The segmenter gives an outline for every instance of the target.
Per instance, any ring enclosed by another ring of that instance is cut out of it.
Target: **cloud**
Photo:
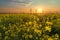
[[[27,4],[31,2],[31,0],[12,0],[13,2],[20,3]]]
[[[0,0],[0,6],[4,6],[11,7],[21,7],[24,6],[22,7],[26,6],[30,6],[32,4],[32,0]]]

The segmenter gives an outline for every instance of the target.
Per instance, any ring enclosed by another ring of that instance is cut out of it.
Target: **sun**
[[[43,9],[41,8],[37,8],[37,13],[42,13],[43,11]]]

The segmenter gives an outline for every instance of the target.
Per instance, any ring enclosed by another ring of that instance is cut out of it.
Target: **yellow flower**
[[[42,32],[42,30],[34,29],[34,32],[39,33],[41,34]]]
[[[9,35],[8,31],[5,31],[5,35]]]
[[[32,23],[30,20],[29,22],[30,26]]]
[[[59,37],[58,33],[57,35],[56,33],[54,36],[54,40],[55,38],[57,40]]]
[[[37,23],[37,21],[33,21],[33,24],[36,25]]]
[[[7,28],[4,26],[3,29],[4,30]]]
[[[46,26],[45,29],[47,31],[51,32],[51,27],[50,26]]]
[[[27,31],[28,32],[31,30],[28,28]]]
[[[39,21],[39,18],[37,18],[37,21]]]
[[[26,22],[27,27],[28,26],[28,22]]]
[[[29,37],[30,38],[34,37],[30,34]]]
[[[37,28],[41,29],[42,25],[43,24],[39,24],[39,27]]]
[[[7,40],[8,38],[8,36],[5,36],[4,40]]]
[[[38,39],[38,37],[35,38]]]
[[[52,38],[48,38],[48,40],[55,40]]]
[[[24,37],[24,35],[21,36]]]
[[[47,21],[46,24],[47,24],[50,25],[48,24],[52,25],[54,23],[50,22]]]
[[[12,38],[13,37],[16,37],[16,34],[15,33],[11,33]]]
[[[41,27],[42,27],[42,24],[38,25]]]

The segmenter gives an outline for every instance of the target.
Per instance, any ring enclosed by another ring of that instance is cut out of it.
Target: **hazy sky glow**
[[[42,6],[47,8],[50,7],[59,9],[60,7],[60,0],[0,0],[0,8],[2,7],[3,8],[26,8],[27,6],[27,8],[39,6],[41,7]],[[3,11],[4,10],[2,10],[2,11]],[[1,10],[1,9],[0,9],[0,10]]]

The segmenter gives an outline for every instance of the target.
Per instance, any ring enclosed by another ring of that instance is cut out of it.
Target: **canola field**
[[[0,14],[0,40],[60,40],[60,14],[47,14],[43,15],[31,14]]]

